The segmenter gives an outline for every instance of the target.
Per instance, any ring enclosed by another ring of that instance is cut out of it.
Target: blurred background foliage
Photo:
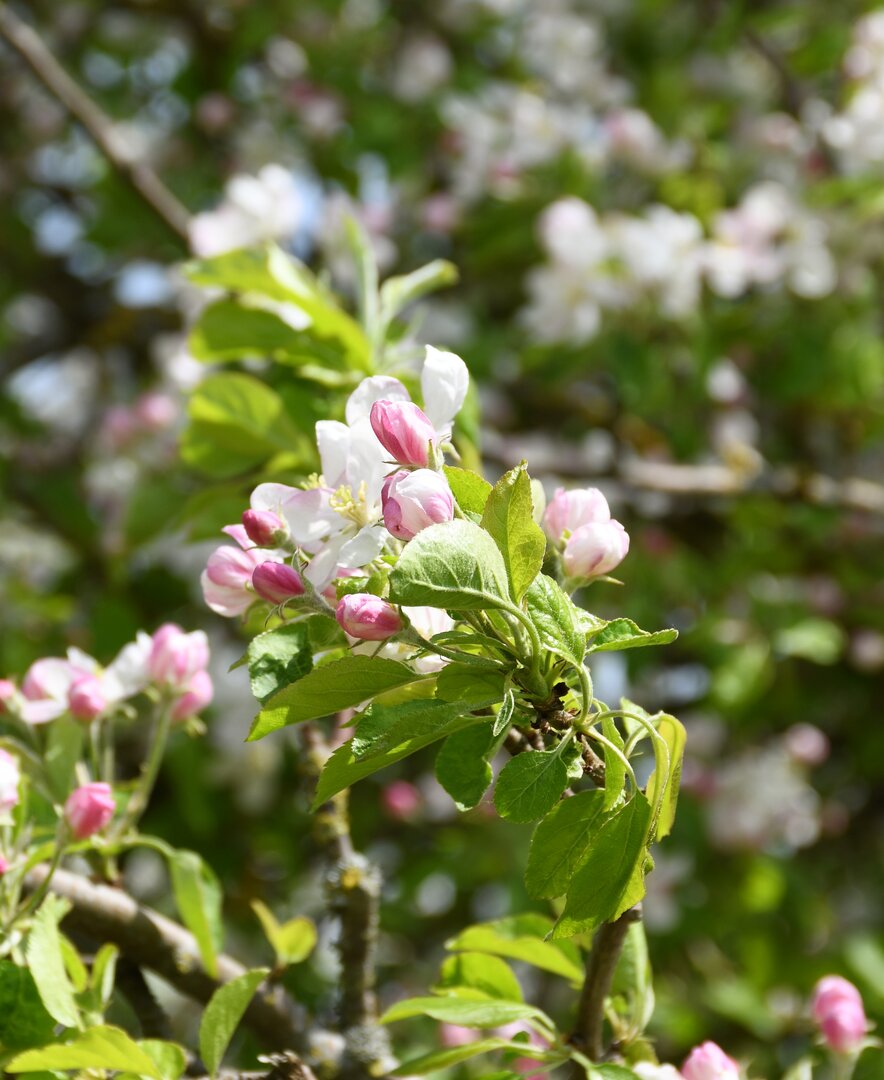
[[[224,673],[243,649],[243,632],[211,616],[199,597],[198,576],[219,526],[237,518],[255,479],[309,474],[313,421],[342,411],[347,379],[316,378],[282,354],[212,367],[237,320],[187,335],[206,298],[175,269],[188,254],[275,236],[347,295],[355,284],[342,228],[347,211],[362,220],[384,273],[402,273],[440,256],[460,268],[459,284],[416,306],[409,339],[451,347],[466,358],[480,390],[465,444],[493,478],[523,456],[546,485],[598,483],[634,539],[620,588],[597,584],[584,600],[592,610],[682,631],[673,648],[601,657],[592,671],[598,692],[678,713],[690,730],[681,816],[650,880],[646,911],[659,999],[652,1033],[665,1060],[710,1037],[770,1076],[796,1056],[810,1029],[801,1005],[816,977],[834,969],[857,981],[879,1026],[884,1018],[884,913],[881,908],[884,646],[882,254],[884,250],[884,14],[863,3],[648,0],[443,0],[435,4],[373,0],[34,2],[12,6],[106,114],[121,152],[149,162],[190,213],[212,211],[229,177],[263,175],[262,194],[227,191],[223,206],[252,201],[244,240],[236,216],[195,218],[187,242],[146,204],[10,50],[0,46],[0,208],[1,670],[12,673],[73,641],[101,658],[167,618],[211,633],[219,691],[204,739],[176,738],[147,827],[205,855],[224,881],[233,947],[261,951],[249,901],[259,896],[281,911],[315,911],[320,898],[295,747],[281,738],[243,746],[253,707],[241,672]],[[389,997],[430,984],[446,938],[469,922],[527,909],[520,883],[529,834],[476,811],[459,819],[432,779],[432,755],[419,756],[353,792],[356,838],[386,871],[382,976]],[[306,1000],[324,1001],[332,968],[320,959],[289,974]],[[165,881],[147,854],[129,867],[133,890],[162,906]],[[245,371],[255,399],[245,406],[228,378]],[[654,206],[670,208],[659,232],[642,228]],[[866,1054],[858,1076],[884,1076],[878,1055]],[[743,199],[759,183],[770,184],[752,215]],[[547,209],[566,195],[578,198],[556,220]]]

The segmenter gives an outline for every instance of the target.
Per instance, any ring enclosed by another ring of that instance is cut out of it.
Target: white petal
[[[326,484],[333,489],[345,483],[350,446],[350,430],[347,425],[337,421],[318,421],[315,426],[322,471]]]
[[[319,553],[312,558],[305,571],[305,576],[318,592],[322,592],[334,578],[338,565],[339,552],[347,540],[346,536],[340,535],[331,540]]]
[[[287,485],[276,483],[264,483],[257,486],[252,493],[250,499],[250,508],[257,511],[271,511],[279,514],[281,506],[293,495],[298,493],[299,489]]]
[[[64,714],[67,710],[67,703],[46,699],[33,701],[23,700],[20,710],[22,719],[27,723],[36,725],[49,722]]]
[[[441,351],[428,345],[426,349],[426,357],[421,376],[421,385],[424,403],[423,409],[439,434],[448,434],[455,416],[463,405],[469,385],[469,374],[465,362],[454,353]]]
[[[349,397],[345,410],[346,422],[353,426],[358,420],[368,418],[373,404],[378,400],[409,401],[410,396],[406,388],[399,380],[389,376],[374,376],[364,379]]]
[[[338,558],[338,564],[343,567],[352,568],[361,568],[371,562],[380,554],[389,536],[385,529],[379,526],[370,526],[363,529],[354,537],[342,546]]]
[[[393,467],[387,460],[387,454],[374,434],[369,419],[361,419],[350,428],[350,444],[347,471],[347,480],[354,494],[358,497],[360,486],[365,485],[365,497],[370,508],[379,500],[384,477]]]
[[[76,647],[72,646],[67,649],[67,659],[71,666],[78,672],[85,672],[91,674],[95,674],[99,673],[101,669],[99,663],[92,657]]]
[[[318,488],[295,492],[278,510],[288,524],[293,540],[300,546],[309,546],[341,531],[345,523],[343,517],[330,507],[331,489]]]
[[[147,666],[152,647],[152,638],[143,631],[139,631],[134,642],[128,643],[106,669],[103,678],[107,695],[110,700],[120,700],[132,696],[145,688],[150,681]]]

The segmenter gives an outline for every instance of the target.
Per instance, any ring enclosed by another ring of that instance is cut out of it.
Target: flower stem
[[[172,702],[164,699],[158,705],[152,742],[137,787],[130,799],[118,826],[114,831],[113,839],[118,840],[125,836],[129,829],[135,826],[147,807],[159,770],[171,726],[171,716]]]

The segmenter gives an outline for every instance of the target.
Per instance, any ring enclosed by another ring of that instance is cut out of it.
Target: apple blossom
[[[862,1046],[868,1026],[861,996],[856,987],[847,980],[837,975],[830,975],[821,979],[815,987],[812,1004],[812,1014],[827,1045],[837,1053],[852,1054]]]
[[[6,750],[0,748],[0,816],[5,815],[19,803],[19,793],[20,771],[17,759]]]
[[[382,641],[399,632],[404,626],[398,611],[394,606],[373,594],[358,593],[346,595],[340,600],[335,613],[338,623],[346,633],[355,638],[372,641]]]
[[[419,532],[431,525],[453,520],[454,514],[454,499],[447,481],[443,475],[428,469],[419,469],[412,472],[400,471],[387,478],[382,489],[382,506],[385,526],[392,535],[402,540],[410,540]]]
[[[685,1080],[737,1080],[741,1071],[738,1063],[731,1058],[715,1043],[711,1041],[706,1041],[693,1049],[682,1066],[681,1073]]]
[[[152,679],[158,684],[178,689],[187,685],[196,672],[204,670],[208,663],[209,654],[208,641],[205,632],[199,630],[188,633],[174,623],[166,623],[153,634],[151,653],[148,660],[148,670]]]
[[[18,691],[13,681],[8,679],[0,679],[0,712],[4,711],[9,705],[15,701],[18,695]]]
[[[434,427],[422,409],[412,402],[402,402],[383,400],[373,403],[370,415],[372,430],[383,447],[396,463],[423,469],[430,463],[430,445],[435,446],[436,434]]]
[[[382,791],[382,803],[389,816],[397,820],[405,820],[413,816],[422,804],[422,798],[420,792],[414,784],[404,780],[396,780],[384,787]]]
[[[200,580],[206,605],[221,616],[234,617],[242,614],[253,604],[255,599],[251,584],[253,572],[259,564],[275,557],[271,550],[254,548],[242,525],[231,525],[223,529],[239,544],[239,548],[228,545],[221,545],[210,555]]]
[[[586,524],[611,521],[611,513],[607,501],[601,491],[597,488],[575,489],[568,490],[559,487],[549,502],[544,513],[543,523],[548,536],[556,543],[562,542],[578,528]]]
[[[171,712],[172,719],[179,722],[187,720],[199,713],[210,705],[214,696],[213,684],[209,673],[204,670],[199,670],[192,675],[182,693],[173,704]]]
[[[101,678],[94,674],[83,674],[75,678],[70,688],[68,695],[68,703],[71,714],[78,720],[91,721],[105,712],[110,704],[104,692]]]
[[[255,593],[263,599],[273,604],[281,604],[304,594],[304,585],[299,573],[286,563],[267,561],[255,568],[252,579],[252,583]]]
[[[629,535],[616,519],[582,525],[566,541],[563,553],[563,562],[566,574],[573,578],[592,578],[610,573],[625,557],[629,549]]]
[[[0,855],[0,877],[6,874],[9,868],[9,863],[7,859],[2,855]]]
[[[113,816],[116,804],[109,784],[101,782],[92,782],[75,789],[68,798],[65,804],[65,818],[75,838],[81,840],[93,835],[105,828]]]
[[[242,523],[246,533],[251,541],[257,546],[263,548],[278,547],[288,540],[290,533],[287,523],[277,514],[270,510],[257,510],[251,509],[244,512],[242,516]]]

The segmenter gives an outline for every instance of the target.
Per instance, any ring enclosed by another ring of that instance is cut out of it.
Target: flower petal
[[[454,353],[440,350],[428,345],[426,349],[426,356],[421,376],[421,386],[423,397],[423,409],[439,434],[449,434],[455,416],[463,405],[469,386],[469,372],[463,360]]]
[[[364,379],[349,397],[345,411],[346,421],[350,425],[369,417],[372,405],[378,400],[403,401],[410,401],[410,396],[406,388],[398,379],[388,376],[374,376]]]

